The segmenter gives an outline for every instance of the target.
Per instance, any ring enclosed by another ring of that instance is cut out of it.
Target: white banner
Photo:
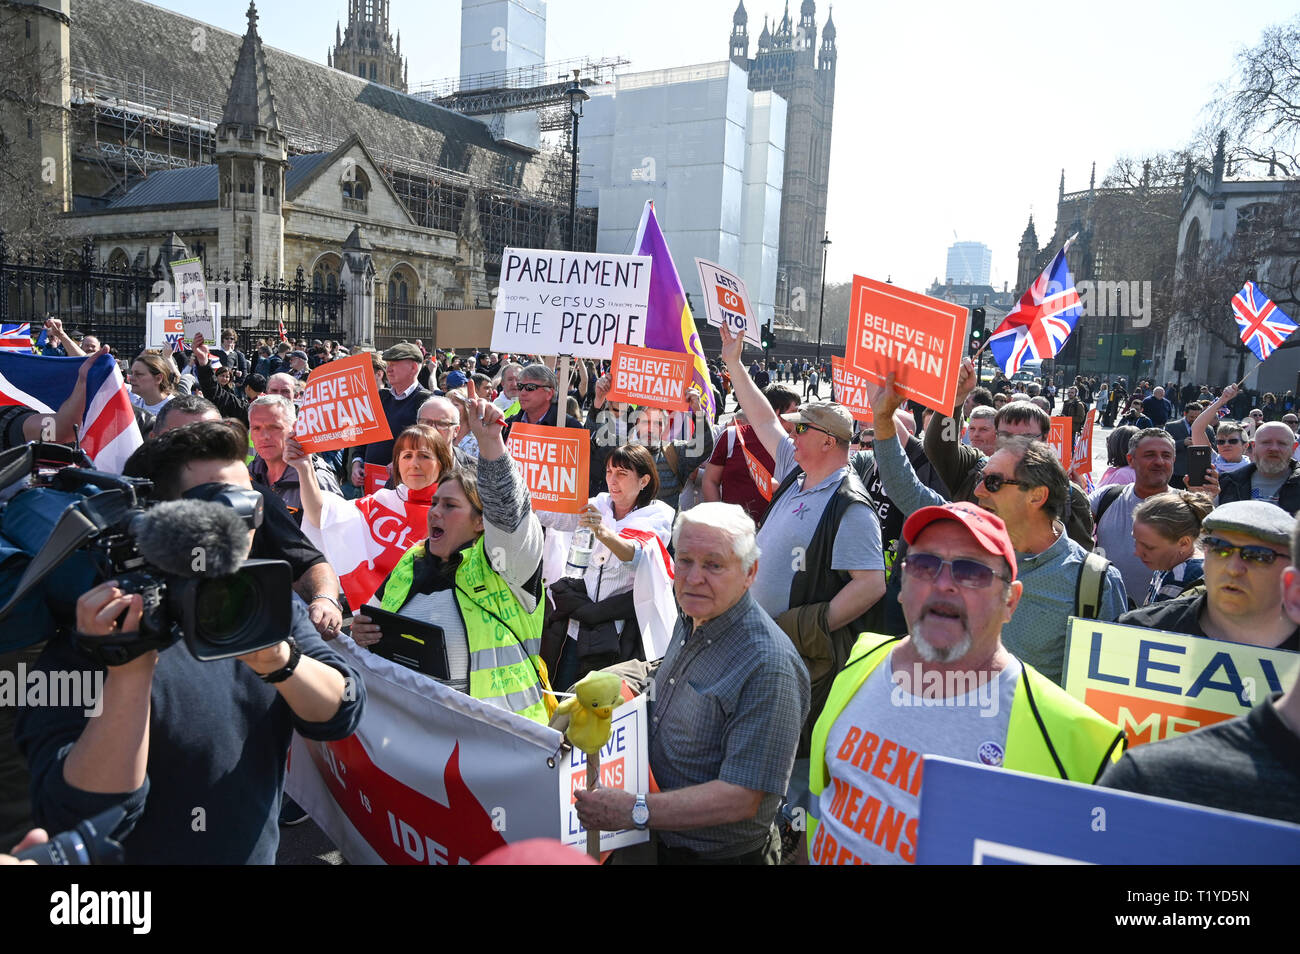
[[[202,263],[199,257],[171,262],[171,268],[179,306],[186,323],[186,335],[192,339],[193,334],[202,333],[206,340],[214,340],[207,336],[216,332],[209,323],[209,304],[205,286]]]
[[[164,350],[170,353],[178,341],[188,346],[192,341],[192,336],[188,330],[189,326],[178,302],[148,302],[146,306],[146,348]],[[208,317],[205,322],[212,332],[203,331],[205,341],[214,345],[218,343],[221,329],[221,305],[217,302],[210,302],[208,306]]]
[[[293,738],[286,792],[306,810],[351,864],[469,864],[499,846],[531,838],[561,838],[564,817],[560,798],[562,773],[570,758],[561,749],[562,734],[447,687],[356,646],[344,635],[332,643],[362,675],[367,693],[365,713],[355,734],[346,740],[325,743]],[[626,779],[648,779],[648,748],[643,743],[635,752],[620,750]],[[621,734],[624,746],[644,731],[631,723],[644,721],[644,702],[626,713],[632,720]],[[628,843],[616,832],[603,836],[602,849]]]
[[[619,255],[505,248],[491,342],[493,351],[611,359],[615,343],[644,347],[651,264],[650,256]]]
[[[761,346],[760,325],[743,278],[715,263],[696,258],[706,310],[706,320],[709,325],[721,327],[724,323],[733,334],[743,333],[746,340],[756,346]]]
[[[644,694],[616,708],[612,714],[610,739],[600,754],[599,773],[600,787],[620,788],[633,794],[649,792],[647,700]],[[586,848],[586,833],[577,816],[574,793],[586,788],[587,755],[573,747],[562,761],[560,777],[561,840],[581,850]],[[619,832],[602,832],[601,849],[605,851],[647,841],[648,833],[633,828]]]

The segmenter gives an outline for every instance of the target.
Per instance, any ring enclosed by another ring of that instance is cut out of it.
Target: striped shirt
[[[684,617],[679,618],[671,642],[649,690],[650,766],[661,789],[667,791],[719,780],[764,793],[758,812],[751,819],[700,829],[660,832],[661,839],[668,847],[689,849],[710,858],[723,859],[745,854],[764,846],[780,800],[787,788],[801,729],[810,707],[810,685],[807,671],[791,641],[746,591],[732,608],[697,627]]]

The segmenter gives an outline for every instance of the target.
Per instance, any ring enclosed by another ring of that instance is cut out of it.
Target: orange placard
[[[294,432],[304,449],[310,452],[320,452],[390,440],[392,436],[380,399],[369,355],[360,354],[322,365],[313,370],[303,394]]]
[[[589,471],[590,435],[585,429],[552,427],[518,422],[512,425],[508,440],[508,450],[520,468],[530,493],[532,507],[537,510],[564,513],[581,513],[589,501]]]
[[[1086,418],[1079,436],[1075,444],[1073,458],[1073,473],[1080,475],[1091,474],[1093,470],[1092,461],[1092,441],[1096,415],[1096,407],[1088,411]]]
[[[867,381],[865,377],[845,367],[844,361],[834,354],[831,358],[833,385],[833,396],[836,401],[847,408],[854,419],[867,424],[873,424],[873,416],[866,390]]]
[[[736,440],[741,448],[750,477],[761,495],[770,502],[774,491],[774,481],[772,476],[764,465],[750,453],[745,443],[740,426],[735,427]]]
[[[1054,448],[1063,467],[1068,472],[1071,464],[1072,454],[1071,436],[1073,421],[1072,417],[1051,417],[1051,426],[1047,442]]]
[[[968,320],[967,308],[856,275],[853,282],[845,365],[875,384],[883,384],[887,373],[894,372],[899,393],[945,415],[952,413]]]
[[[684,412],[688,406],[686,394],[693,377],[693,357],[682,353],[614,344],[610,370],[611,386],[607,400]]]

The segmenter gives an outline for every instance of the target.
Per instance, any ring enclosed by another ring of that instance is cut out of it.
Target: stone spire
[[[256,27],[258,16],[253,2],[247,11],[248,29],[243,39],[222,115],[221,126],[238,126],[240,138],[252,138],[254,129],[262,129],[279,133],[279,126],[263,46]]]

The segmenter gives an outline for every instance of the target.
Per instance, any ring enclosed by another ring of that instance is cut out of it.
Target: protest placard
[[[876,384],[883,384],[887,373],[894,372],[899,393],[945,415],[952,413],[968,320],[967,310],[962,306],[854,275],[845,362],[845,366]]]
[[[645,344],[647,306],[650,289],[650,257],[505,248],[491,342],[492,350],[536,354],[570,355],[575,357],[610,358],[616,343],[639,347]]]
[[[618,343],[614,348],[610,371],[611,387],[607,400],[678,411],[688,410],[687,391],[693,380],[693,356],[681,353],[645,348],[635,348]]]
[[[920,864],[969,865],[1158,864],[1165,865],[1294,864],[1300,850],[1300,826],[1072,781],[1055,779],[938,756],[925,756],[916,861]],[[1169,901],[1205,903],[1211,892],[1180,889],[1167,892]],[[1154,907],[1166,926],[1178,924],[1176,912]]]
[[[1244,714],[1269,694],[1291,687],[1300,671],[1300,654],[1127,625],[1071,618],[1069,622],[1063,688],[1125,731],[1130,746],[1160,740]]]
[[[179,345],[183,347],[194,341],[178,302],[158,302],[146,303],[146,348],[163,350],[170,354]],[[210,302],[208,306],[208,319],[201,323],[211,328],[212,334],[199,328],[208,344],[218,342],[221,329],[221,308],[219,302]]]
[[[763,464],[753,455],[745,444],[742,429],[738,426],[734,429],[737,442],[741,448],[748,471],[751,479],[762,496],[767,500],[771,501],[775,488],[775,483],[771,474]]]
[[[171,267],[178,305],[184,319],[187,338],[192,341],[196,334],[202,334],[207,341],[217,340],[217,330],[211,323],[201,260],[196,257],[172,262]]]
[[[1081,431],[1075,443],[1073,458],[1073,473],[1080,475],[1092,474],[1092,445],[1093,431],[1097,412],[1095,407],[1088,411]]]
[[[612,712],[610,739],[599,754],[599,787],[618,789],[635,794],[652,791],[649,775],[648,754],[647,697],[643,694],[625,702]],[[574,746],[560,763],[559,784],[561,841],[581,850],[586,848],[586,831],[579,820],[576,809],[576,792],[586,789],[587,755]],[[631,828],[616,832],[602,832],[600,845],[602,852],[648,840],[649,833]]]
[[[746,340],[752,344],[761,347],[760,324],[750,298],[743,278],[717,264],[697,257],[696,261],[700,276],[702,292],[706,310],[706,323],[715,326],[726,325],[733,334],[743,334]]]
[[[846,367],[843,360],[833,354],[831,358],[834,400],[847,408],[854,419],[867,424],[873,424],[873,416],[866,390],[868,382],[866,378]]]
[[[530,493],[532,507],[537,510],[564,513],[580,513],[585,509],[589,498],[588,474],[591,435],[584,429],[569,429],[518,422],[512,425],[508,441],[509,452],[520,468]]]
[[[301,399],[294,432],[304,449],[310,452],[321,452],[389,440],[392,435],[381,405],[369,354],[360,354],[321,365],[312,371]]]
[[[1060,417],[1054,416],[1050,418],[1051,424],[1047,443],[1053,447],[1063,467],[1068,473],[1072,458],[1072,449],[1071,434],[1073,421],[1071,417]]]

